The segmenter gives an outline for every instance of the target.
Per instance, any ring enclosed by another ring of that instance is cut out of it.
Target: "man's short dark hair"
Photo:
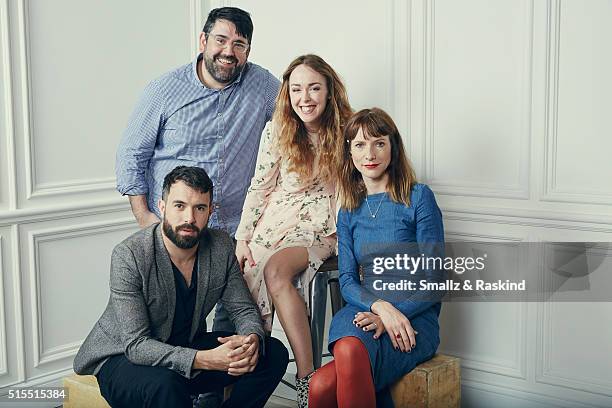
[[[202,31],[208,36],[217,20],[222,19],[230,21],[236,26],[236,30],[238,34],[246,38],[250,45],[253,32],[253,24],[249,13],[241,9],[234,7],[222,7],[211,10],[208,16]]]
[[[163,184],[162,196],[162,200],[166,201],[172,185],[179,181],[183,182],[188,186],[202,193],[206,193],[210,192],[210,197],[211,203],[213,198],[213,184],[211,180],[204,169],[198,167],[178,166],[165,176]]]

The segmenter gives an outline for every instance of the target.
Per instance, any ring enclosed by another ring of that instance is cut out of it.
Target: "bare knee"
[[[269,293],[272,295],[276,294],[287,288],[291,283],[291,278],[289,273],[285,270],[280,265],[275,263],[266,265],[264,269],[264,280]]]

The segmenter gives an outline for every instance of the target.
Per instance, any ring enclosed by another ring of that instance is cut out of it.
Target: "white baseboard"
[[[541,394],[518,390],[486,384],[462,380],[461,393],[461,408],[488,408],[492,407],[499,408],[603,408],[611,406],[610,404],[594,404],[582,401],[557,398]]]

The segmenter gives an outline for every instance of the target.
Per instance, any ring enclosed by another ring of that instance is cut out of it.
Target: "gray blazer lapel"
[[[155,234],[155,256],[158,274],[161,276],[164,287],[165,287],[168,305],[168,316],[170,318],[165,321],[168,322],[160,328],[160,336],[164,342],[170,337],[175,312],[176,302],[176,291],[173,271],[169,255],[165,247],[162,236],[162,228],[161,223],[156,227]]]
[[[209,241],[210,238],[208,232],[205,233],[200,241],[198,249],[198,284],[196,294],[196,299],[190,336],[190,341],[193,341],[195,335],[201,323],[201,317],[203,305],[208,291],[211,271],[211,245]]]

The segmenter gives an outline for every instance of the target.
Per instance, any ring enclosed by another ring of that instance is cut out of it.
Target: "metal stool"
[[[336,255],[327,259],[319,268],[309,285],[310,289],[309,307],[310,313],[310,325],[314,368],[317,369],[321,367],[322,357],[331,355],[329,353],[323,354],[323,346],[325,324],[327,297],[327,286],[331,287],[330,288],[332,315],[334,315],[344,306],[345,302],[341,295],[339,281],[338,260]],[[281,380],[282,383],[295,390],[295,385],[284,380]],[[296,362],[293,358],[289,362]]]
[[[310,317],[310,324],[312,344],[314,369],[318,369],[321,365],[323,354],[323,345],[326,313],[327,293],[327,287],[329,284],[332,310],[332,316],[336,314],[345,304],[344,300],[341,295],[339,283],[338,258],[335,256],[326,260],[321,266],[310,283],[310,297],[309,301]],[[328,352],[325,356],[330,356]]]

